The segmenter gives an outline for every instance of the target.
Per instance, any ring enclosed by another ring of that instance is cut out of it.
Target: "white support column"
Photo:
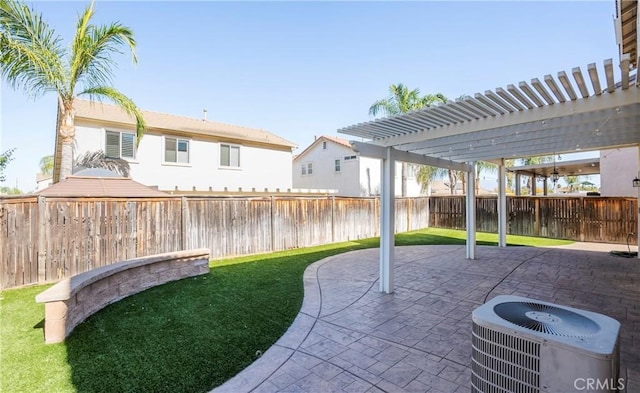
[[[535,174],[530,176],[532,188],[530,191],[530,193],[532,196],[536,196],[536,188],[537,188],[536,184],[537,182]]]
[[[380,215],[380,291],[388,294],[394,292],[394,256],[395,224],[394,220],[395,212],[395,162],[392,147],[386,148],[386,157],[381,160],[381,191],[380,202],[381,206]]]
[[[470,170],[467,171],[466,192],[466,259],[475,259],[476,249],[476,209],[475,186],[475,163],[469,162]]]
[[[506,168],[504,164],[504,159],[498,169],[498,239],[498,247],[506,247],[507,243],[506,237],[507,233],[507,216],[506,193]]]

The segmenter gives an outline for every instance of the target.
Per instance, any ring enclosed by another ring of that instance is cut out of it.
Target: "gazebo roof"
[[[142,198],[165,197],[169,195],[156,189],[143,185],[129,178],[108,176],[94,176],[70,175],[62,181],[38,192],[36,194],[47,197],[68,197],[72,196],[81,197],[109,197],[132,198]]]
[[[569,72],[560,71],[555,79],[550,73],[542,79],[534,78],[528,83],[523,81],[518,84],[479,93],[459,101],[452,102],[342,128],[338,132],[372,140],[372,144],[455,162],[490,161],[497,162],[502,159],[583,151],[640,144],[640,87],[635,74],[630,74],[630,56],[624,55],[620,65],[621,79],[619,83],[614,82],[613,60],[605,60],[600,72],[595,63],[588,64],[586,74],[577,66]]]

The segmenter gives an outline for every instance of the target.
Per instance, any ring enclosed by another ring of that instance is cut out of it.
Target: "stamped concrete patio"
[[[513,294],[602,313],[621,321],[621,374],[628,392],[640,392],[640,260],[610,256],[607,251],[620,246],[575,244],[572,248],[478,247],[477,260],[466,260],[464,246],[424,246],[396,247],[396,292],[388,296],[378,291],[378,249],[371,249],[351,252],[324,259],[310,266],[304,275],[305,295],[301,311],[285,335],[253,364],[214,392],[444,392],[470,392],[471,311],[495,295]]]

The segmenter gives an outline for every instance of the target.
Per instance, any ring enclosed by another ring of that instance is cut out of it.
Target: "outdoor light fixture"
[[[559,174],[556,168],[555,161],[555,153],[554,156],[554,166],[553,171],[551,174],[551,180],[553,181],[554,185],[556,184],[559,178]]]
[[[640,188],[640,172],[639,175],[634,178],[633,181],[633,187],[636,188]]]

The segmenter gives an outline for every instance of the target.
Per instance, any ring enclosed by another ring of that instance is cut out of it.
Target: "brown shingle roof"
[[[322,141],[329,141],[351,149],[351,146],[348,140],[332,136],[323,135],[315,139],[313,143],[306,147],[302,152],[298,154],[293,157],[293,161],[295,161],[299,158],[303,156],[314,146]]]
[[[348,140],[333,136],[328,136],[324,135],[320,137],[334,142],[341,145],[351,148],[351,146]]]
[[[94,197],[165,197],[170,196],[165,193],[143,185],[128,178],[118,177],[93,177],[69,176],[64,180],[36,193],[36,194],[49,197],[66,197],[71,196]]]
[[[150,111],[142,111],[148,129],[179,131],[189,134],[211,136],[248,141],[292,148],[297,146],[294,143],[267,131],[197,119]],[[94,120],[135,126],[135,120],[115,105],[77,99],[74,101],[75,119],[81,119]]]

